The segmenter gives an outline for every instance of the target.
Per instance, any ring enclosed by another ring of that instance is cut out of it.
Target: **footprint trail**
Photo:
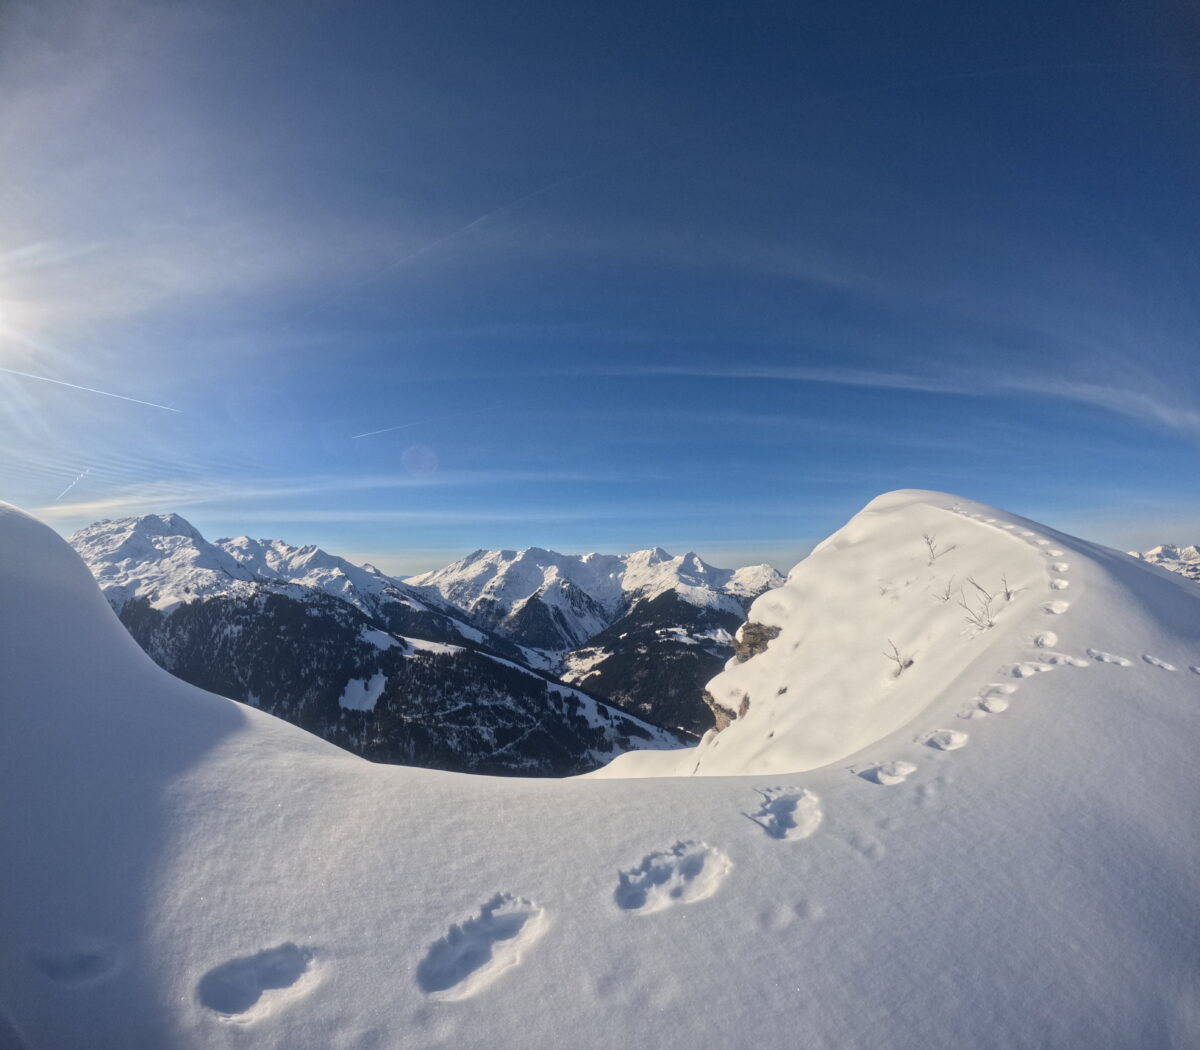
[[[418,986],[432,999],[445,1002],[460,1001],[476,994],[519,963],[530,946],[544,934],[547,922],[544,910],[530,901],[505,893],[498,893],[483,905],[476,916],[450,927],[447,934],[433,944],[417,967],[416,977]]]

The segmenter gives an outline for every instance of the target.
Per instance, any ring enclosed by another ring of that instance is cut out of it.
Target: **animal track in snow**
[[[926,745],[937,750],[946,751],[956,750],[965,746],[969,740],[967,732],[953,730],[936,730],[925,735],[920,741]]]
[[[883,786],[895,786],[905,781],[918,768],[915,764],[901,760],[882,762],[857,772],[857,776]]]
[[[1069,581],[1062,579],[1052,579],[1049,583],[1050,588],[1056,590],[1064,590],[1070,587]]]
[[[1050,571],[1058,573],[1064,573],[1068,572],[1070,568],[1069,563],[1063,562],[1055,562],[1048,567]]]
[[[1064,552],[1063,550],[1055,548],[1048,548],[1042,552],[1045,556],[1053,558],[1058,558],[1063,556]]]
[[[1087,650],[1087,655],[1094,660],[1102,663],[1111,664],[1123,667],[1131,667],[1132,661],[1124,657],[1091,648]]]
[[[544,933],[547,923],[544,910],[530,901],[507,893],[498,893],[483,905],[477,915],[459,924],[452,925],[446,934],[432,945],[417,967],[416,978],[419,987],[432,999],[447,1002],[463,1000],[475,994],[520,962],[526,950]]]
[[[1081,657],[1057,652],[1044,653],[1041,659],[1050,664],[1058,666],[1069,666],[1079,668],[1091,666],[1089,661]]]
[[[1001,713],[1008,709],[1010,703],[1006,696],[998,695],[986,695],[980,698],[978,705],[980,709],[990,714]]]
[[[1200,675],[1200,666],[1194,665],[1190,665],[1189,670],[1196,674]]]
[[[768,836],[777,839],[801,840],[808,837],[816,831],[824,817],[817,795],[803,789],[777,787],[757,791],[763,800],[757,811],[743,814],[759,825]]]
[[[303,990],[309,982],[301,982],[309,972],[314,953],[289,942],[250,956],[234,959],[209,970],[199,982],[197,992],[200,1003],[227,1019],[246,1022],[255,1020],[267,1013],[278,998],[267,993],[288,990],[294,995]]]
[[[1051,648],[1057,645],[1058,641],[1058,637],[1056,633],[1047,631],[1039,634],[1034,638],[1034,644],[1039,648]]]
[[[1048,546],[1050,542],[1048,539],[1040,538],[1035,541],[1037,545],[1042,546]]]
[[[1018,534],[1023,537],[1030,538],[1035,536],[1035,533],[1031,530],[1025,529],[1021,529]]]
[[[618,885],[614,893],[614,901],[622,910],[648,914],[659,911],[678,903],[691,903],[707,898],[715,893],[732,866],[728,857],[719,850],[702,842],[682,841],[667,849],[648,854],[637,867],[619,873]]]
[[[1149,654],[1142,654],[1143,661],[1150,665],[1166,671],[1176,671],[1175,666],[1166,661]]]
[[[1009,708],[1009,698],[1019,687],[1010,683],[994,683],[982,689],[976,703],[979,710],[990,714],[1001,713]]]
[[[1044,662],[1040,661],[1027,661],[1014,665],[1011,670],[1011,675],[1016,678],[1028,678],[1040,673],[1048,672],[1054,670],[1054,665],[1048,662]]]
[[[111,974],[117,966],[117,956],[112,946],[93,940],[81,940],[67,945],[57,945],[52,950],[41,952],[33,957],[32,963],[44,976],[57,983],[72,985],[91,983]]]
[[[1069,601],[1059,600],[1044,603],[1042,607],[1044,612],[1050,615],[1060,615],[1064,613],[1069,609],[1070,605]]]

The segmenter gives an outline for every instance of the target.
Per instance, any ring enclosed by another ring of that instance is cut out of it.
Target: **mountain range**
[[[1143,552],[1128,552],[1134,557],[1194,580],[1200,580],[1200,549],[1196,545],[1186,546],[1177,546],[1168,544],[1159,546]]]
[[[70,538],[124,624],[156,662],[189,682],[274,713],[354,752],[376,760],[476,772],[563,775],[588,771],[629,747],[675,747],[712,724],[702,685],[729,658],[731,639],[757,586],[782,581],[769,567],[735,571],[712,569],[693,555],[675,559],[658,550],[619,557],[560,555],[550,551],[480,552],[443,571],[404,581],[309,546],[240,537],[209,542],[180,515],[164,514],[93,523]],[[578,639],[591,643],[587,655],[544,645]],[[557,624],[558,636],[542,632],[544,623]]]
[[[702,700],[703,686],[733,654],[733,635],[743,621],[750,601],[784,582],[781,574],[767,564],[733,570],[714,568],[692,553],[675,557],[658,547],[622,555],[565,555],[535,547],[524,550],[479,550],[442,569],[406,579],[425,598],[450,603],[472,621],[520,644],[529,662],[663,724],[700,734],[713,724],[711,712]]]

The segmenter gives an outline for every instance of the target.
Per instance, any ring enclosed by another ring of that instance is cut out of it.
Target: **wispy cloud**
[[[526,482],[568,483],[581,481],[590,484],[624,480],[624,475],[560,471],[449,472],[432,476],[390,475],[345,476],[341,475],[294,479],[251,480],[234,482],[189,479],[141,483],[117,487],[94,499],[71,503],[52,502],[31,512],[49,521],[92,519],[127,516],[199,506],[243,507],[250,502],[327,499],[331,494],[378,493],[390,490],[413,490],[508,485]],[[280,507],[268,511],[237,513],[239,517],[251,518],[257,512],[265,520],[370,520],[377,521],[400,520],[410,511],[383,509],[362,511],[350,509],[328,509],[310,506],[295,508]],[[463,512],[461,520],[479,520],[479,511]],[[530,512],[532,519],[542,516],[536,512]]]
[[[978,373],[959,373],[953,378],[883,370],[807,366],[739,365],[645,365],[604,367],[598,371],[608,375],[679,376],[736,380],[768,380],[926,393],[966,397],[994,397],[1022,394],[1074,402],[1105,410],[1145,424],[1200,437],[1200,411],[1174,402],[1168,395],[1126,387],[1109,386],[1094,382],[1042,376],[1027,378]]]

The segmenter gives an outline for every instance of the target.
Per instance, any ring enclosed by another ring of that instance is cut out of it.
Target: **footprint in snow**
[[[856,772],[858,776],[871,782],[884,786],[895,786],[905,781],[918,768],[915,764],[901,760],[893,760],[880,763]]]
[[[1143,654],[1142,659],[1148,664],[1163,670],[1170,671],[1176,671],[1175,666],[1166,661],[1149,654]]]
[[[1013,677],[1022,679],[1032,677],[1040,673],[1044,673],[1054,670],[1054,664],[1049,662],[1044,661],[1028,661],[1017,664],[1013,666],[1010,673]]]
[[[614,893],[614,900],[619,909],[648,915],[679,903],[692,903],[713,896],[732,867],[730,859],[719,850],[703,842],[681,841],[665,850],[653,852],[644,857],[638,866],[619,873],[618,884]]]
[[[1042,552],[1046,556],[1052,558],[1058,558],[1063,556],[1064,552],[1063,550],[1055,548],[1048,548]]]
[[[1049,584],[1050,588],[1056,590],[1064,590],[1070,587],[1069,581],[1062,579],[1052,579]]]
[[[432,945],[417,967],[416,980],[421,990],[432,999],[445,1002],[460,1001],[474,995],[519,963],[527,950],[545,932],[547,921],[544,910],[530,901],[507,893],[498,893],[481,907],[479,913],[459,924],[452,925],[446,934]]]
[[[1200,666],[1196,665],[1189,666],[1189,670],[1198,675],[1200,675]]]
[[[926,746],[943,751],[950,751],[959,749],[966,746],[969,738],[967,733],[954,730],[936,730],[925,735],[921,740]]]
[[[268,1012],[277,997],[268,993],[289,990],[294,994],[303,988],[302,980],[309,972],[314,953],[289,942],[250,956],[233,959],[208,971],[199,982],[197,992],[200,1003],[219,1014],[223,1019],[245,1022],[254,1020]]]
[[[1043,611],[1049,615],[1060,615],[1064,613],[1069,609],[1070,605],[1069,601],[1059,600],[1047,602],[1042,605]]]
[[[1060,574],[1068,572],[1070,568],[1069,563],[1063,562],[1056,562],[1049,565],[1049,570]]]
[[[1039,634],[1034,638],[1034,644],[1039,648],[1051,648],[1057,645],[1058,641],[1058,637],[1056,633],[1047,631]]]
[[[743,814],[761,827],[768,836],[777,839],[801,840],[808,837],[816,831],[824,817],[817,795],[803,789],[776,787],[757,791],[763,801],[755,812]]]
[[[1043,538],[1040,538],[1035,541],[1038,546],[1048,546],[1051,542],[1047,539]]]
[[[1090,666],[1090,662],[1082,657],[1056,652],[1042,654],[1042,660],[1050,664],[1058,666],[1067,666],[1081,668]]]
[[[96,940],[87,939],[59,945],[50,950],[39,953],[32,958],[33,965],[47,978],[59,984],[80,985],[95,982],[111,974],[117,967],[117,955],[112,946]]]
[[[1088,656],[1098,662],[1124,667],[1131,667],[1132,661],[1124,657],[1095,649],[1089,648],[1087,651]]]
[[[1019,688],[1014,683],[994,683],[981,690],[977,703],[978,709],[989,714],[1001,713],[1009,708],[1009,697]]]

